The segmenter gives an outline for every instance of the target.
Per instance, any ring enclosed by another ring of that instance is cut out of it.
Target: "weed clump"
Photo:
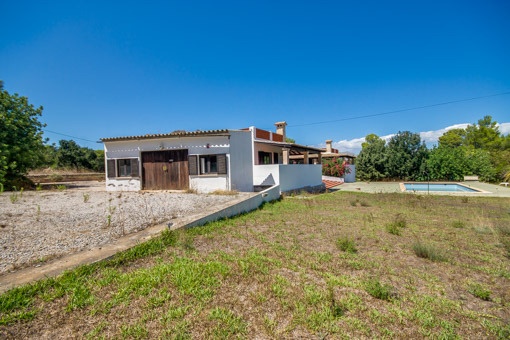
[[[386,225],[386,231],[391,234],[394,235],[400,236],[401,234],[401,229],[393,223],[389,223],[391,224]]]
[[[357,206],[366,207],[370,207],[370,206],[367,202],[363,201],[362,201],[357,198],[356,200],[350,201],[350,205],[355,207]]]
[[[405,228],[407,227],[407,223],[405,217],[400,214],[397,214],[394,219],[394,221],[386,225],[386,229],[388,233],[399,236],[401,235],[401,229]]]
[[[423,258],[428,259],[434,262],[446,262],[447,260],[442,251],[429,244],[421,243],[423,242],[417,241],[419,242],[414,243],[412,247],[413,250],[417,256]]]
[[[491,290],[487,289],[480,284],[474,284],[469,287],[469,292],[474,296],[482,300],[487,301],[491,301]]]
[[[353,239],[346,237],[339,237],[341,238],[337,239],[337,247],[342,251],[350,253],[357,253],[357,249],[355,243]]]
[[[365,282],[364,286],[366,291],[372,296],[380,300],[389,301],[397,297],[392,286],[387,284],[383,284],[377,279],[370,279]]]
[[[462,221],[458,220],[453,222],[451,223],[453,224],[451,224],[453,228],[463,228],[465,227],[465,223]]]

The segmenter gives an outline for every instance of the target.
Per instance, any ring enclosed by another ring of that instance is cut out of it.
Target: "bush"
[[[331,160],[327,159],[323,159],[322,164],[322,174],[327,176],[342,177],[346,174],[350,173],[350,169],[344,161],[340,158],[335,158]]]

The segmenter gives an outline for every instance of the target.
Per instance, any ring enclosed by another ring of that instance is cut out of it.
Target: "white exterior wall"
[[[280,169],[280,187],[282,192],[298,189],[306,187],[314,187],[322,185],[322,164],[292,164],[290,165],[279,165]]]
[[[229,164],[230,160],[229,154],[230,150],[230,143],[229,136],[192,136],[190,137],[168,138],[140,140],[118,141],[104,142],[105,156],[106,160],[111,159],[138,158],[139,162],[140,176],[131,178],[116,178],[112,179],[106,178],[106,187],[108,191],[118,191],[125,190],[136,191],[142,189],[141,176],[142,172],[141,153],[145,151],[155,151],[177,149],[188,149],[188,155],[227,154],[227,164],[229,168],[226,175],[190,176],[190,187],[203,192],[213,191],[218,189],[223,190],[229,190],[231,185],[230,180],[231,169]]]
[[[283,192],[308,187],[313,187],[322,185],[322,164],[313,165],[294,164],[286,165],[278,164],[280,165],[258,165],[254,166],[254,185],[280,185],[280,190]]]
[[[253,174],[252,151],[253,145],[251,137],[251,131],[231,131],[230,142],[230,167],[228,172],[231,177],[231,185],[230,189],[245,192],[253,192]]]
[[[253,171],[253,181],[255,186],[261,186],[278,185],[280,182],[280,173],[278,164],[273,164],[269,165],[255,165]]]
[[[350,171],[349,173],[344,175],[345,183],[354,183],[356,180],[356,169],[355,165],[351,164],[346,166],[350,169]]]
[[[141,176],[141,172],[140,151],[135,141],[121,141],[117,142],[104,142],[105,158],[105,167],[107,159],[114,159],[137,158],[139,162],[140,176]],[[107,191],[137,191],[141,190],[141,177],[124,178],[108,178],[106,170],[106,187]]]

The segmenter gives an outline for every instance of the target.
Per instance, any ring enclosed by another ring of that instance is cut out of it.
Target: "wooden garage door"
[[[188,161],[188,150],[164,150],[166,151],[142,152],[143,189],[150,190],[185,190],[189,188]]]

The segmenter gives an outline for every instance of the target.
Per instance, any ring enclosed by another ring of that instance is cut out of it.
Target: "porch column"
[[[290,149],[286,148],[283,148],[282,151],[283,156],[283,160],[282,160],[285,165],[289,164],[289,161]]]
[[[322,164],[322,153],[320,152],[319,151],[318,156],[317,161],[318,159],[318,164]]]
[[[303,152],[303,164],[309,164],[309,156],[308,151],[304,151],[306,152]]]

